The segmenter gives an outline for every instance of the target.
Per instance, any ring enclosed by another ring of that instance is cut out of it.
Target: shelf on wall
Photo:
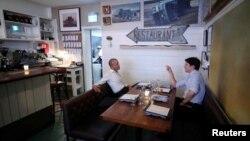
[[[2,9],[0,9],[0,19],[1,23],[0,30],[0,40],[13,41],[35,41],[52,42],[56,42],[57,40],[57,35],[56,31],[57,31],[56,23],[57,23],[55,19],[47,19],[36,16],[19,13]]]
[[[120,45],[120,48],[123,49],[175,49],[173,50],[177,49],[184,50],[189,50],[196,49],[196,46],[194,45]]]
[[[0,38],[0,40],[11,41],[23,41],[27,42],[25,41],[29,42],[32,41],[45,42],[57,42],[54,40],[47,40],[33,39],[24,39],[10,38]]]
[[[21,25],[26,26],[35,27],[36,25],[25,23],[18,22],[6,20],[5,19],[5,23],[9,23]]]
[[[40,30],[41,32],[48,33],[53,33],[53,31],[48,31]]]

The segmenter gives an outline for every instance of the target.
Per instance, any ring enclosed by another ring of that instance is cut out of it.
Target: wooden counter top
[[[0,84],[3,83],[19,80],[28,78],[42,75],[47,74],[53,73],[56,72],[57,69],[52,67],[40,67],[36,68],[33,68],[29,69],[28,73],[23,70],[12,71],[8,72],[0,72]]]
[[[51,67],[62,68],[73,69],[78,68],[83,66],[72,65],[74,66],[70,65],[55,65],[57,66],[53,66]]]

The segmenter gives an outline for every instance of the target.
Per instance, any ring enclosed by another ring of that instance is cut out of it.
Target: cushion
[[[101,92],[107,96],[111,96],[111,97],[115,95],[113,91],[107,82],[101,85]]]
[[[70,136],[74,138],[85,140],[94,141],[106,141],[111,135],[115,130],[118,124],[102,120],[100,117],[94,118],[96,117],[89,117],[75,128],[70,131]]]

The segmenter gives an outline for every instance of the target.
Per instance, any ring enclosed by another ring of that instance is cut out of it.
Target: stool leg
[[[53,109],[55,112],[55,103],[54,92],[54,88],[51,88],[51,93],[52,99]]]
[[[56,89],[57,94],[59,99],[60,107],[61,109],[61,97],[60,94],[61,96],[60,92],[60,88],[58,86]]]
[[[65,95],[67,99],[69,99],[68,92],[67,85],[65,85],[64,88]]]

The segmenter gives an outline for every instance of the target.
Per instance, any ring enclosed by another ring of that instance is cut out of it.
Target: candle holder
[[[23,66],[24,72],[25,75],[29,75],[29,65],[25,65]]]
[[[29,71],[24,71],[25,76],[26,75],[29,75]]]
[[[24,65],[23,67],[24,71],[29,71],[29,65]]]
[[[146,89],[144,93],[146,99],[147,98],[148,99],[150,95],[150,90],[148,89]]]

